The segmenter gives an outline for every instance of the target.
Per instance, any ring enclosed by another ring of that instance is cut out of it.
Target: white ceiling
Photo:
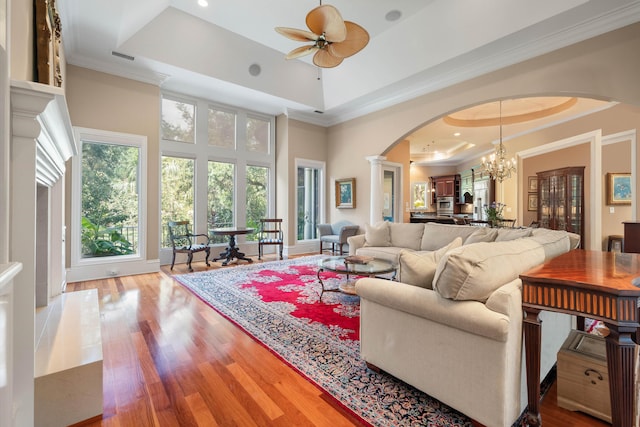
[[[63,42],[67,61],[72,64],[159,85],[164,89],[270,114],[286,114],[293,118],[325,126],[336,124],[627,25],[640,20],[640,0],[335,0],[330,3],[337,7],[344,19],[358,23],[370,32],[371,40],[363,50],[333,69],[319,69],[311,64],[309,57],[286,61],[283,55],[301,44],[277,34],[273,28],[280,26],[306,29],[305,16],[320,2],[308,0],[208,0],[208,7],[202,8],[193,0],[57,0],[62,22]],[[393,10],[401,11],[401,18],[391,23],[384,16]],[[261,72],[255,77],[248,72],[251,64],[259,64]],[[133,61],[112,55],[113,51],[134,57]]]

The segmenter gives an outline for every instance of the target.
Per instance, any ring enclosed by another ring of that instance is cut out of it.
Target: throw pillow
[[[375,225],[365,224],[365,242],[364,246],[377,246],[375,247],[391,246],[389,227],[389,222],[383,221]]]
[[[399,280],[404,283],[429,289],[432,289],[432,284],[433,280],[439,260],[450,250],[458,247],[462,245],[462,239],[458,237],[444,247],[435,251],[420,251],[402,250],[400,253],[399,262],[400,266],[399,271],[400,275]]]
[[[484,242],[465,245],[450,251],[439,261],[433,283],[433,287],[442,297],[457,300],[473,300],[485,302],[495,290],[517,278],[522,273],[544,262],[545,255],[542,247],[539,243],[529,239],[516,240],[490,243]]]
[[[486,227],[477,227],[477,229],[468,237],[464,243],[465,245],[473,243],[484,242],[494,242],[498,234],[498,229]]]
[[[513,240],[525,237],[530,237],[533,229],[527,228],[521,229],[499,228],[497,237],[495,239],[496,242]]]

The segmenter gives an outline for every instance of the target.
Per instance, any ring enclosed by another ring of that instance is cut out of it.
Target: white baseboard
[[[106,278],[140,274],[151,273],[160,271],[160,262],[158,258],[154,260],[141,260],[105,263],[74,267],[67,269],[66,278],[67,283],[90,280],[94,280]]]
[[[295,245],[291,246],[285,246],[284,251],[286,255],[297,255],[313,253],[319,253],[319,241],[306,241],[304,242],[299,242]]]

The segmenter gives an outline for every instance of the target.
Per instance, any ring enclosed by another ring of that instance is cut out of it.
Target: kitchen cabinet
[[[445,176],[431,177],[434,186],[435,192],[435,197],[443,197],[454,196],[458,201],[460,193],[460,175],[451,175]]]
[[[473,168],[465,171],[461,172],[460,177],[460,198],[458,203],[464,204],[467,203],[473,203],[474,172]],[[466,200],[465,195],[467,192],[469,195]]]
[[[538,179],[538,221],[541,227],[557,230],[564,230],[581,235],[581,247],[584,243],[584,166],[579,167],[570,167],[546,171],[537,173]]]

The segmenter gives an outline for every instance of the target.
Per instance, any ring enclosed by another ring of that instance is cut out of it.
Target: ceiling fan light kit
[[[369,34],[364,28],[350,21],[344,21],[339,11],[333,5],[321,5],[308,12],[306,19],[306,23],[310,31],[284,27],[276,27],[275,30],[286,37],[296,41],[307,42],[312,42],[312,44],[295,48],[286,55],[285,59],[292,59],[314,53],[313,62],[316,66],[324,68],[332,68],[340,64],[344,59],[353,55],[363,49],[369,42]]]

